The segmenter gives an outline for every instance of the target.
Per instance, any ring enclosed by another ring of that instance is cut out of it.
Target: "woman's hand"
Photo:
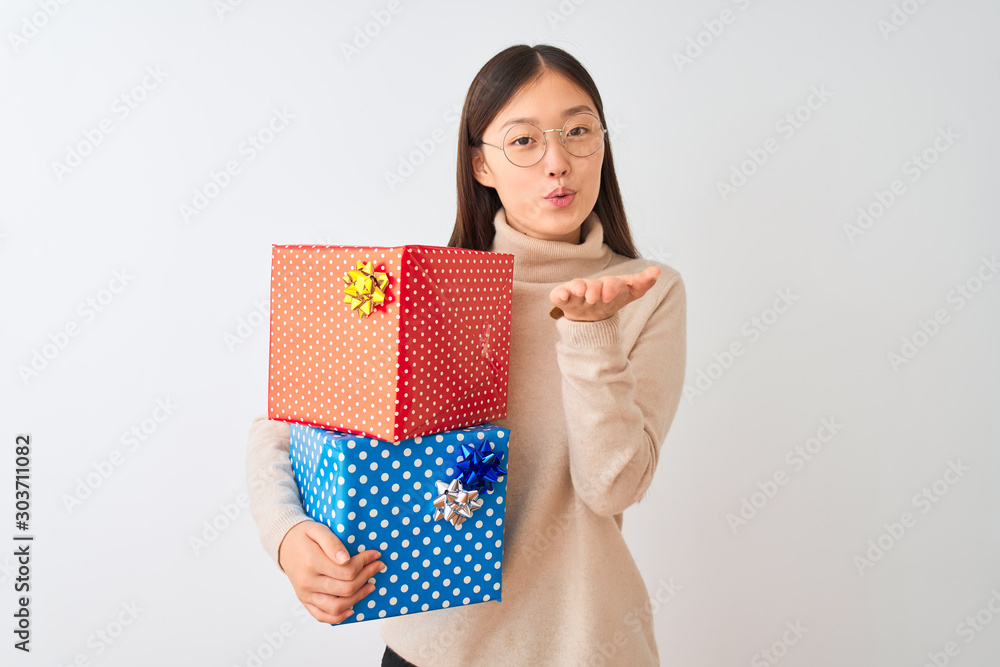
[[[379,559],[382,554],[373,550],[366,550],[350,558],[342,543],[326,525],[313,521],[304,521],[297,524],[287,532],[279,546],[278,555],[279,565],[289,578],[298,598],[313,617],[321,622],[335,624],[344,621],[353,614],[352,606],[373,591],[375,587],[365,582],[386,567]]]
[[[636,274],[584,279],[580,278],[569,281],[554,288],[550,293],[550,299],[555,306],[559,308],[567,319],[574,321],[596,321],[609,318],[623,306],[644,295],[655,282],[660,272],[659,267],[651,266]]]

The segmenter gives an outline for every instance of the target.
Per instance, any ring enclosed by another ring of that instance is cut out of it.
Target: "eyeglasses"
[[[481,143],[502,150],[509,161],[516,166],[529,167],[539,163],[547,150],[547,132],[560,131],[560,142],[572,156],[587,157],[597,152],[603,144],[607,130],[602,127],[599,118],[589,113],[583,112],[570,117],[562,128],[542,130],[531,124],[517,124],[508,129],[504,136],[503,147],[485,142]]]

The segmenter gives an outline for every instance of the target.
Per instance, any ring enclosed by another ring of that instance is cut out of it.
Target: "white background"
[[[254,305],[268,298],[271,243],[447,244],[455,214],[456,115],[474,74],[497,51],[516,43],[560,45],[582,60],[601,89],[627,212],[642,254],[678,268],[688,289],[688,386],[702,390],[682,401],[648,499],[624,513],[625,534],[654,600],[657,640],[664,665],[771,665],[760,652],[772,649],[787,666],[922,665],[955,641],[949,665],[995,666],[1000,651],[1000,583],[998,277],[982,263],[1000,252],[996,205],[999,5],[989,2],[622,2],[400,3],[392,15],[385,4],[247,0],[228,11],[210,0],[49,2],[9,0],[0,11],[0,303],[3,319],[0,539],[13,545],[13,438],[23,432],[32,437],[32,654],[12,650],[13,547],[0,547],[3,665],[247,665],[285,621],[292,630],[264,665],[377,665],[383,648],[375,622],[335,628],[298,617],[292,587],[263,551],[250,513],[236,503],[246,488],[243,460],[249,421],[266,409],[267,327]],[[817,434],[824,418],[843,425],[810,460],[797,465],[785,455]],[[194,214],[181,213],[232,159],[241,170]],[[245,142],[268,126],[276,109],[294,117],[250,161]],[[850,236],[860,207],[873,209],[898,178],[900,193],[872,224]],[[78,503],[66,502],[117,450],[119,465]],[[130,603],[142,610],[110,645],[96,639]],[[781,289],[796,299],[784,313],[768,312]],[[940,308],[947,319],[931,336],[918,333]],[[794,644],[782,644],[787,622],[808,629]],[[744,525],[732,524],[744,499],[758,504]],[[177,406],[163,422],[151,421],[158,399]],[[898,539],[886,531],[907,512],[915,518]],[[146,426],[145,439],[130,449],[122,434]],[[956,284],[978,290],[958,308]],[[938,482],[933,504],[913,497]],[[104,118],[113,131],[87,146]],[[950,461],[969,470],[943,482]],[[871,541],[886,548],[864,567]],[[88,154],[63,171],[72,150]],[[763,492],[776,474],[787,483]],[[783,118],[800,114],[793,133]],[[406,175],[390,188],[386,173]],[[742,183],[723,197],[723,182]],[[927,170],[913,167],[926,150]],[[743,354],[725,359],[735,341]]]

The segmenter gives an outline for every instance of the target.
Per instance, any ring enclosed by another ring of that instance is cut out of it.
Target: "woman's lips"
[[[573,193],[560,196],[547,197],[546,200],[554,206],[558,208],[562,208],[570,205],[575,197],[575,193]]]

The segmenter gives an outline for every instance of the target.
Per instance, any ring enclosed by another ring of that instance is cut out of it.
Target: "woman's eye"
[[[569,136],[579,137],[585,135],[590,129],[584,126],[579,126],[573,128],[569,130],[568,135]]]
[[[531,137],[526,136],[522,136],[516,138],[511,141],[511,145],[515,147],[524,147],[529,146],[532,140]]]

